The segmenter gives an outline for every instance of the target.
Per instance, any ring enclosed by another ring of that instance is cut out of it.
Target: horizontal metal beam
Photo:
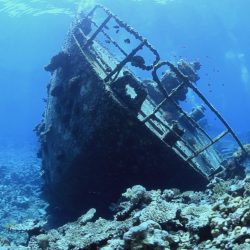
[[[160,104],[159,103],[157,107],[156,105],[156,107],[153,111],[153,112],[141,121],[144,123],[145,123],[149,121],[149,120],[153,118],[153,117],[159,110],[162,106],[168,99],[169,98],[165,98]]]
[[[73,38],[77,46],[84,57],[87,58],[90,63],[91,63],[90,60],[91,59],[92,63],[93,61],[97,63],[97,64],[104,73],[106,74],[106,70],[101,63],[97,60],[95,59],[94,61],[94,58],[90,58],[90,59],[89,60],[90,54],[87,55],[84,51],[77,39],[73,33]]]
[[[205,151],[210,147],[220,140],[226,135],[230,132],[227,130],[226,130],[224,131],[215,138],[211,141],[213,142],[211,142],[205,146],[205,147],[198,151],[196,151],[194,155],[187,159],[189,161],[195,158]]]

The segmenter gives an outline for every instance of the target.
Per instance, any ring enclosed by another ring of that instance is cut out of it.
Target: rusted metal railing
[[[152,73],[153,79],[157,84],[159,89],[165,97],[163,101],[160,105],[167,100],[174,104],[177,109],[183,114],[184,114],[187,119],[194,127],[199,129],[203,134],[205,136],[209,139],[210,143],[203,148],[194,153],[192,156],[187,159],[188,161],[193,159],[198,156],[212,146],[221,139],[229,133],[235,140],[244,153],[246,152],[243,145],[232,129],[217,110],[213,106],[205,97],[192,83],[187,76],[184,75],[178,68],[168,61],[164,62],[160,62],[154,69]],[[226,128],[227,130],[223,132],[218,136],[214,140],[201,128],[199,124],[192,119],[172,98],[173,95],[183,87],[188,87],[194,91],[197,95],[207,106],[216,116]],[[158,69],[166,65],[169,67],[172,72],[174,72],[177,77],[182,83],[169,94],[164,87],[158,77],[157,72]],[[150,118],[155,111],[149,116]],[[159,106],[155,108],[159,110]],[[148,118],[144,119],[148,121]]]
[[[229,134],[232,136],[243,152],[246,152],[241,142],[229,125],[221,115],[198,89],[193,84],[186,75],[183,74],[175,65],[168,61],[160,62],[160,56],[156,49],[149,43],[147,39],[142,36],[126,23],[121,20],[109,10],[101,5],[96,5],[85,18],[87,20],[97,29],[89,36],[85,34],[80,24],[76,29],[78,31],[77,35],[73,33],[73,38],[83,55],[87,56],[98,65],[101,70],[105,73],[103,80],[107,85],[111,84],[119,77],[120,73],[126,66],[130,62],[132,66],[140,68],[142,70],[151,72],[153,81],[156,82],[158,88],[164,99],[157,105],[155,104],[151,113],[146,115],[142,110],[138,113],[142,116],[142,123],[148,124],[156,131],[155,133],[165,143],[164,139],[165,133],[170,132],[177,136],[179,136],[178,141],[183,144],[186,150],[184,150],[176,144],[171,146],[178,151],[179,155],[198,171],[204,175],[204,173],[195,160],[200,157],[204,157],[203,153],[211,148],[216,143]],[[176,102],[174,96],[184,88],[190,88],[216,116],[226,129],[221,134],[214,138],[209,135],[190,114],[186,113],[182,107]],[[157,117],[157,112],[165,113],[163,105],[169,104],[173,106],[191,127],[197,129],[205,139],[198,149],[194,147],[187,141],[176,133],[167,122]],[[99,34],[101,34],[122,54],[122,59],[116,61],[115,65],[111,66],[109,61],[105,61],[105,57],[102,57],[101,52],[96,50],[95,43],[101,43],[98,39]],[[117,28],[122,29],[133,37],[137,41],[139,41],[138,45],[133,48],[128,52],[110,35],[108,26],[111,22],[116,24]],[[171,72],[173,72],[180,84],[168,93],[157,74],[158,70],[164,66],[168,66]],[[133,65],[133,59],[139,54],[137,53],[145,49],[148,50],[153,58],[152,63],[153,64],[147,65],[142,57],[143,63]],[[95,22],[93,17],[99,9],[105,15],[100,25]],[[211,172],[215,172],[219,169],[208,163]],[[85,42],[80,42],[78,38],[79,33]]]
[[[114,45],[125,57],[122,61],[118,63],[114,69],[106,71],[105,83],[106,82],[110,81],[114,76],[113,80],[115,80],[119,73],[124,67],[128,63],[132,61],[134,57],[140,50],[147,49],[154,55],[155,59],[151,65],[139,64],[135,66],[146,71],[151,71],[160,60],[160,56],[156,49],[147,41],[147,39],[142,36],[126,23],[121,20],[108,9],[101,5],[96,5],[90,12],[86,17],[97,29],[89,38],[83,33],[80,27],[80,32],[86,40],[82,47],[78,41],[77,45],[80,45],[82,50],[84,51],[90,46],[100,33],[102,33],[110,43]],[[139,40],[140,44],[130,52],[128,53],[110,36],[106,30],[107,26],[111,20],[115,22],[119,28],[119,29],[123,29],[131,35],[137,40]],[[98,9],[102,10],[107,16],[105,20],[99,25],[92,19],[93,16]],[[100,63],[104,64],[103,62]]]

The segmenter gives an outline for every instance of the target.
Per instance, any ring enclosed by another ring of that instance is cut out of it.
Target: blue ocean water
[[[248,10],[250,6],[250,2],[242,0],[230,0],[212,1],[194,0],[155,1],[145,0],[140,1],[104,0],[99,2],[104,4],[144,35],[159,51],[163,59],[184,58],[190,60],[198,59],[202,65],[200,76],[199,88],[225,117],[231,126],[239,133],[247,132],[249,128],[250,116],[248,115],[250,108],[249,98],[250,94],[249,61],[249,21]],[[47,64],[52,56],[59,51],[68,28],[77,11],[94,5],[96,1],[65,1],[58,0],[46,1],[17,1],[0,0],[0,7],[1,43],[0,77],[2,98],[0,100],[1,125],[0,138],[6,137],[15,140],[29,139],[33,137],[32,128],[40,119],[44,106],[42,100],[45,95],[45,87],[50,76],[43,71],[43,66]]]
[[[46,95],[46,88],[50,75],[42,69],[49,62],[51,57],[60,51],[66,34],[71,23],[78,12],[88,10],[98,2],[106,6],[146,37],[159,51],[163,59],[168,59],[174,62],[182,58],[189,60],[199,60],[202,65],[198,87],[214,105],[238,134],[244,136],[249,133],[250,115],[250,54],[249,39],[250,35],[249,18],[250,1],[244,0],[126,0],[84,0],[80,1],[72,0],[0,0],[0,107],[0,165],[13,169],[22,170],[28,166],[39,171],[39,162],[36,158],[36,138],[33,129],[40,120],[44,109],[44,99]],[[8,181],[12,181],[17,177],[10,175]],[[43,208],[45,205],[38,202],[37,207]],[[216,127],[212,119],[208,123]],[[36,216],[42,216],[42,212]],[[28,177],[33,175],[32,171]],[[7,218],[5,224],[9,223]],[[20,205],[14,204],[17,208]]]

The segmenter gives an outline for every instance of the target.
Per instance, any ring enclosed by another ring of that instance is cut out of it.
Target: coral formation
[[[44,70],[45,69],[47,71],[52,72],[59,68],[63,68],[67,67],[67,66],[69,62],[69,55],[65,52],[61,52],[59,53],[51,59],[51,63],[50,61],[49,65],[45,66]]]
[[[169,249],[185,250],[192,249],[230,249],[234,250],[241,249],[250,249],[250,200],[249,193],[250,177],[249,175],[244,179],[237,179],[223,180],[217,177],[212,180],[208,186],[206,192],[195,192],[191,191],[181,193],[178,189],[158,190],[147,191],[144,187],[138,185],[128,189],[122,196],[119,204],[112,206],[117,210],[113,220],[109,220],[101,218],[95,220],[95,209],[91,209],[76,221],[65,225],[57,229],[53,229],[31,237],[27,246],[21,248],[28,250],[40,250],[95,249],[108,250],[113,249],[117,250],[140,249],[164,250]]]
[[[3,250],[8,249],[12,250],[21,249],[21,245],[25,245],[27,243],[28,237],[34,235],[35,231],[34,223],[32,227],[32,222],[37,221],[37,225],[41,223],[45,218],[47,204],[40,198],[40,187],[41,183],[40,176],[40,163],[35,156],[36,154],[37,148],[27,143],[20,146],[7,145],[3,142],[0,146],[0,163],[4,161],[4,165],[0,164],[0,173],[1,177],[0,182],[0,192],[1,196],[0,203],[0,249]],[[19,244],[19,248],[15,247]]]

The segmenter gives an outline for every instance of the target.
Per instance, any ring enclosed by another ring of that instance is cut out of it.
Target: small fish
[[[40,175],[41,177],[44,176],[45,172],[43,169],[41,172],[40,170]]]
[[[105,29],[109,30],[109,28],[106,24],[104,27]]]
[[[116,34],[119,33],[120,30],[118,28],[116,31]]]
[[[117,25],[113,26],[113,28],[117,29],[121,28]]]
[[[106,43],[110,44],[111,43],[110,40],[105,40]]]
[[[130,44],[130,42],[131,42],[129,38],[128,38],[124,40],[125,43]]]

